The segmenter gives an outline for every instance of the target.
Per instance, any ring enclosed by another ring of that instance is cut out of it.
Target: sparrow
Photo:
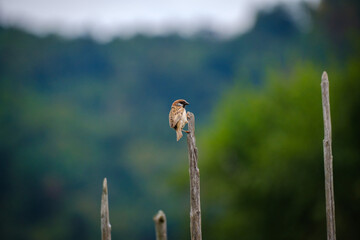
[[[186,109],[185,111],[185,106],[190,104],[187,101],[182,99],[178,99],[172,103],[171,109],[169,115],[169,123],[170,127],[175,129],[177,138],[177,141],[179,141],[183,135],[182,132],[183,131],[187,133],[190,133],[187,131],[183,130],[184,126],[188,123]]]

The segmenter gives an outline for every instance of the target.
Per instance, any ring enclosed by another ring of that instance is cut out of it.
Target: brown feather
[[[181,130],[179,129],[176,130],[177,141],[178,141],[182,138],[183,134]]]
[[[180,99],[173,102],[169,115],[169,123],[170,127],[176,129],[177,141],[183,136],[182,131],[182,130],[187,123],[187,118],[186,114],[185,105],[189,105],[188,104],[185,100],[181,99]]]

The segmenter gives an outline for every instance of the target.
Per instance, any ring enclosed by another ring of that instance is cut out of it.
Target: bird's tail
[[[177,141],[178,141],[182,138],[183,134],[181,129],[180,128],[176,130]]]

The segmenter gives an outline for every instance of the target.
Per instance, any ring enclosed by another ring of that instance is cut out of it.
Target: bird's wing
[[[175,127],[180,120],[183,112],[184,110],[184,108],[180,107],[178,108],[172,107],[170,112],[169,115],[169,124],[171,128],[175,128]]]

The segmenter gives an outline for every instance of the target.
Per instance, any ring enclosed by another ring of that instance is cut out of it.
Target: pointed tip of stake
[[[322,75],[322,81],[328,81],[328,76],[326,71],[324,71]]]
[[[107,186],[107,178],[105,178],[104,177],[103,184],[104,187]]]
[[[154,221],[158,221],[163,222],[165,218],[165,215],[163,211],[161,210],[158,211],[158,212],[153,218]]]
[[[103,185],[103,192],[107,192],[107,178],[104,178]]]

